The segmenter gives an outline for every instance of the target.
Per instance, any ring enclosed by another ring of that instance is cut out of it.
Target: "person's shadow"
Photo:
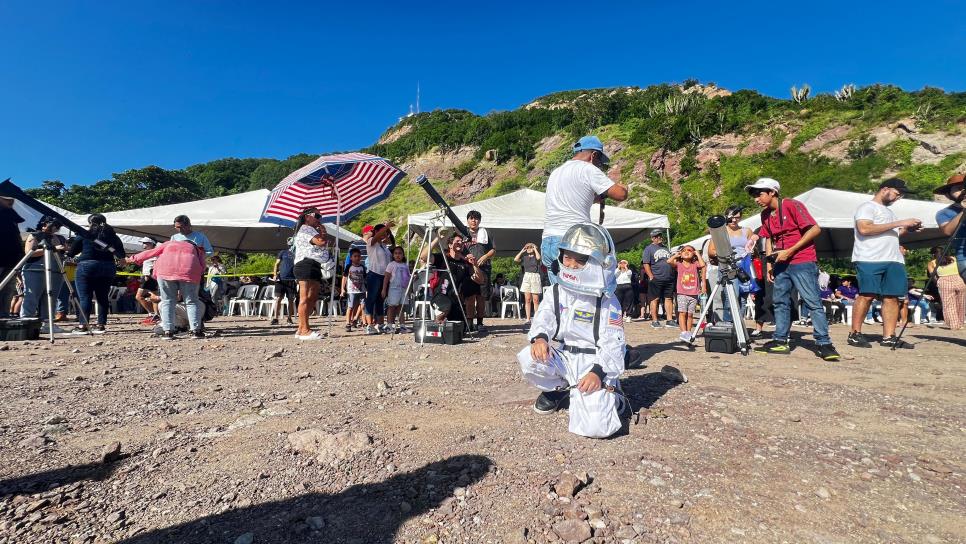
[[[653,371],[643,374],[627,376],[621,379],[621,385],[625,396],[631,403],[633,411],[649,408],[669,391],[682,383],[680,380],[670,377],[659,369]]]
[[[337,494],[313,493],[211,515],[178,525],[139,534],[116,544],[229,543],[245,533],[253,533],[255,544],[320,542],[372,544],[392,543],[400,526],[408,519],[422,515],[431,509],[439,507],[459,487],[465,487],[482,479],[493,465],[488,457],[476,455],[460,455],[429,464],[412,472],[398,474],[386,480],[376,483],[354,485]],[[305,521],[311,517],[319,517],[323,526],[313,528]]]
[[[101,481],[107,479],[118,466],[118,462],[107,463],[95,462],[89,464],[69,466],[53,470],[0,480],[0,498],[7,496],[21,494],[31,494],[48,491],[52,486],[62,486],[81,481]]]

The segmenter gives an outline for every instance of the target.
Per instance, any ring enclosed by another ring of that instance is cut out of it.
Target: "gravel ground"
[[[95,542],[153,543],[398,542],[861,542],[966,543],[964,364],[966,334],[922,326],[906,331],[916,350],[849,349],[842,325],[832,330],[844,359],[838,363],[824,363],[809,350],[809,334],[789,356],[711,354],[676,343],[677,330],[652,330],[648,323],[627,323],[628,341],[643,350],[648,368],[627,371],[623,386],[639,412],[622,435],[608,440],[582,439],[566,432],[566,413],[539,417],[530,410],[535,393],[521,381],[514,355],[525,343],[520,321],[494,319],[488,336],[456,346],[417,346],[410,336],[366,336],[334,327],[331,339],[297,344],[291,327],[273,328],[255,318],[220,318],[209,324],[216,337],[162,342],[124,316],[97,337],[68,337],[52,345],[44,341],[0,343],[0,454],[0,543]]]

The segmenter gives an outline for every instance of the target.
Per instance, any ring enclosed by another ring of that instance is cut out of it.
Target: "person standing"
[[[617,201],[624,201],[629,194],[626,187],[611,180],[603,171],[609,163],[609,158],[604,152],[603,144],[597,136],[585,136],[573,145],[573,158],[552,171],[548,180],[545,201],[545,219],[540,250],[542,261],[546,266],[551,285],[557,283],[557,277],[553,270],[553,264],[559,257],[558,245],[563,234],[574,224],[591,222],[590,212],[593,204],[607,198]]]
[[[363,238],[366,242],[368,257],[366,279],[366,291],[364,307],[364,315],[366,323],[366,334],[373,335],[391,331],[383,330],[384,312],[384,301],[382,293],[385,271],[392,259],[390,251],[383,245],[383,241],[391,237],[392,222],[388,222],[384,225],[380,224],[363,230]]]
[[[651,244],[644,249],[642,256],[642,267],[648,279],[648,296],[652,321],[651,326],[656,329],[662,327],[658,313],[659,305],[663,302],[665,317],[667,321],[665,326],[669,328],[676,328],[680,326],[674,318],[673,309],[674,275],[672,267],[667,261],[671,254],[663,242],[663,229],[654,229],[650,232]]]
[[[491,296],[490,278],[492,277],[492,265],[491,260],[496,250],[492,239],[485,228],[479,226],[483,215],[478,211],[472,210],[467,213],[467,226],[471,237],[466,244],[466,252],[473,256],[485,277],[484,282],[481,286],[481,296],[476,298],[476,330],[481,333],[486,331],[483,322],[486,310],[486,302]]]
[[[633,270],[630,269],[628,261],[623,259],[618,262],[616,273],[616,286],[615,296],[621,306],[624,319],[631,319],[631,312],[634,305],[634,287],[632,283],[634,278]]]
[[[55,217],[43,216],[38,222],[35,231],[28,236],[23,247],[24,254],[29,256],[21,270],[23,278],[24,292],[23,301],[20,308],[20,317],[25,318],[39,317],[45,322],[48,318],[47,304],[51,301],[47,291],[45,258],[43,246],[44,242],[59,255],[63,255],[66,248],[66,240],[56,233],[61,226]],[[64,276],[57,267],[56,263],[52,261],[50,273],[50,289],[56,296],[64,280]],[[58,327],[54,326],[54,333],[63,332]],[[47,330],[48,325],[44,322],[42,329]]]
[[[962,330],[966,309],[966,284],[959,275],[956,260],[950,255],[943,256],[943,247],[933,247],[932,252],[933,259],[927,265],[927,271],[931,280],[935,276],[943,312],[943,319],[950,330]]]
[[[274,294],[275,302],[272,319],[270,325],[279,325],[279,317],[283,298],[288,301],[287,325],[293,325],[292,317],[295,307],[295,297],[297,293],[296,284],[296,279],[294,275],[294,256],[291,250],[293,239],[289,238],[287,242],[287,247],[278,253],[273,269],[273,280],[275,287]]]
[[[822,231],[803,203],[794,200],[780,197],[780,182],[770,178],[760,178],[753,184],[748,185],[744,188],[762,209],[759,236],[766,239],[766,252],[772,262],[767,272],[773,284],[773,300],[776,325],[773,339],[754,351],[772,354],[790,354],[789,335],[791,324],[792,289],[796,289],[810,314],[819,356],[825,361],[836,361],[841,358],[831,341],[828,330],[828,323],[819,293],[817,256],[814,241]]]
[[[524,311],[528,325],[532,323],[532,316],[536,313],[542,292],[540,272],[541,255],[535,244],[527,242],[514,258],[514,261],[521,264],[523,272],[520,288],[524,298]]]
[[[83,319],[79,316],[80,324],[71,333],[87,334],[88,330],[96,334],[104,334],[109,307],[109,293],[116,274],[115,259],[124,259],[125,253],[123,244],[111,226],[107,224],[105,216],[101,214],[92,214],[88,219],[91,238],[75,238],[67,253],[71,256],[76,256],[77,266],[75,280],[80,307],[77,314],[84,313]],[[97,303],[96,323],[89,326],[94,298]]]
[[[177,232],[171,238],[171,240],[185,241],[189,241],[202,248],[207,258],[214,254],[213,248],[207,237],[201,232],[193,230],[190,219],[185,215],[178,215],[173,222],[174,227]]]
[[[726,250],[734,256],[736,266],[741,267],[742,261],[751,251],[755,244],[756,239],[751,228],[740,226],[744,206],[734,205],[727,208],[725,214],[726,222],[726,231],[729,237],[730,247]],[[734,322],[729,305],[723,296],[723,291],[719,290],[713,301],[714,308],[721,308],[720,317],[725,321]],[[731,281],[739,298],[738,305],[743,309],[746,305],[749,292],[742,292],[741,281],[736,277]],[[710,258],[717,259],[718,255],[713,239],[709,239],[708,246],[708,253]],[[722,252],[727,258],[727,252]]]
[[[140,252],[126,259],[126,263],[141,265],[148,259],[156,258],[153,268],[153,273],[158,282],[161,296],[160,307],[162,340],[172,340],[176,338],[176,308],[179,292],[185,304],[190,334],[193,339],[205,339],[202,324],[203,313],[198,295],[205,268],[204,250],[199,246],[186,240],[171,240],[151,249]]]
[[[957,263],[958,271],[962,279],[966,282],[966,222],[963,218],[964,214],[964,208],[963,203],[966,198],[966,189],[964,185],[966,178],[962,173],[950,177],[945,184],[934,190],[934,194],[943,195],[953,203],[936,213],[936,221],[943,234],[952,238],[951,243],[951,254]]]
[[[25,221],[16,211],[13,207],[15,201],[11,198],[3,196],[0,199],[0,281],[6,278],[25,255],[19,229],[19,224]],[[0,291],[0,316],[7,315],[10,308],[12,299],[16,292],[16,282],[12,280]]]
[[[294,244],[295,248],[293,273],[299,284],[298,330],[295,337],[300,340],[320,340],[322,335],[310,328],[309,319],[315,308],[321,288],[322,275],[321,268],[323,263],[331,261],[332,257],[326,247],[325,230],[320,221],[321,216],[315,207],[305,208],[300,215],[295,226]]]
[[[143,325],[148,325],[152,326],[160,322],[160,316],[158,310],[158,305],[160,302],[159,289],[157,281],[153,275],[153,266],[157,258],[146,259],[142,264],[142,281],[136,293],[135,299],[148,314],[146,318],[140,322]],[[157,245],[156,241],[149,237],[144,237],[139,240],[141,242],[143,251],[154,249]]]
[[[913,345],[898,339],[895,333],[899,316],[899,297],[904,297],[907,291],[907,279],[904,256],[900,250],[899,237],[908,232],[912,232],[921,227],[921,221],[917,219],[898,220],[890,207],[908,192],[907,184],[897,177],[882,181],[872,200],[861,204],[856,210],[854,216],[854,241],[852,259],[857,272],[859,294],[854,305],[848,342],[851,346],[868,348],[872,345],[862,333],[862,326],[865,315],[875,299],[881,297],[881,313],[883,321],[883,337],[879,344],[885,347],[911,349]]]

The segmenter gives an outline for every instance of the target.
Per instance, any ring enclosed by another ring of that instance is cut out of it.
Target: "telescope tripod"
[[[730,311],[739,349],[743,355],[747,355],[750,350],[750,343],[740,303],[740,299],[733,281],[737,276],[736,266],[732,263],[720,258],[719,277],[707,299],[712,302],[719,291],[723,291],[723,298]],[[707,321],[707,317],[711,304],[705,303],[702,308],[701,314],[692,331],[688,342],[689,346],[693,346],[698,332]]]

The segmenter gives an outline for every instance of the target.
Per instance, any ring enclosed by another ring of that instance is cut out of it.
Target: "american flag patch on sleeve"
[[[623,317],[621,313],[614,311],[609,312],[608,323],[611,326],[623,328]]]

